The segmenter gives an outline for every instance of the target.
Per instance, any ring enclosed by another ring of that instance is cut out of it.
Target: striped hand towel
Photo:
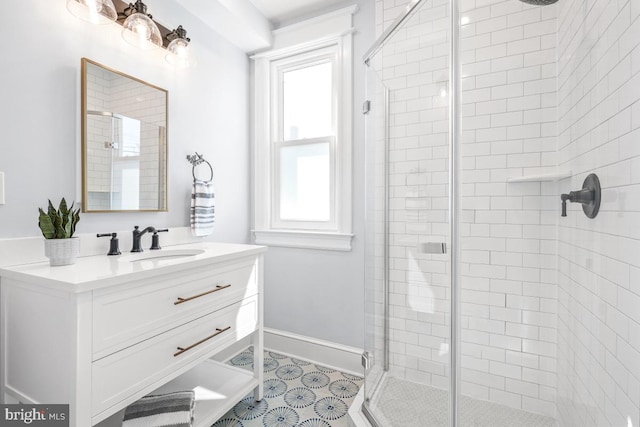
[[[146,396],[140,399],[126,408],[123,420],[122,427],[192,427],[195,404],[195,391],[184,391],[160,395],[152,395]]]
[[[215,218],[215,195],[212,181],[207,182],[198,180],[194,180],[191,198],[190,222],[192,234],[196,236],[208,236],[213,230]]]

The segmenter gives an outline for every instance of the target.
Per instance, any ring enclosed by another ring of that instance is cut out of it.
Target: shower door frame
[[[460,373],[458,368],[460,357],[460,324],[457,319],[460,312],[460,249],[459,214],[460,210],[459,191],[459,177],[460,161],[459,157],[460,125],[460,99],[461,79],[459,50],[460,46],[460,15],[459,0],[449,0],[450,37],[449,50],[449,128],[448,146],[449,150],[448,215],[450,239],[450,303],[449,374],[450,378],[449,389],[449,419],[451,427],[459,427],[459,407]],[[389,333],[388,288],[389,283],[388,264],[388,156],[385,152],[385,171],[384,184],[385,188],[384,263],[383,299],[384,307],[384,372],[389,371],[389,348],[388,337]],[[421,4],[434,0],[411,0],[404,13],[393,22],[367,51],[363,58],[364,64],[369,68],[371,59],[385,44]],[[388,151],[389,136],[388,125],[388,108],[389,96],[388,89],[385,87],[384,102],[384,136],[385,150]],[[363,413],[372,426],[381,427],[367,404],[366,395],[362,407]]]

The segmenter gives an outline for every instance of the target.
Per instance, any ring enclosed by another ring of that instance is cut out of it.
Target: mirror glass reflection
[[[167,91],[84,58],[82,62],[83,102],[83,207],[84,212],[99,211],[167,211],[167,175]]]

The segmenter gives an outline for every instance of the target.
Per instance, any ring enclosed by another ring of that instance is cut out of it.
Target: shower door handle
[[[429,242],[425,243],[421,243],[419,246],[419,252],[425,254],[446,254],[446,243],[442,242]]]

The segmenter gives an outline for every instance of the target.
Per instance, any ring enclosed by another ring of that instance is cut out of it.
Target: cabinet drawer
[[[247,260],[213,268],[206,268],[202,271],[174,273],[152,281],[148,280],[126,289],[95,294],[93,301],[93,361],[101,358],[172,328],[207,314],[257,293],[258,289],[255,265],[255,257]]]
[[[92,363],[92,414],[95,416],[139,392],[147,393],[184,372],[228,345],[246,336],[258,328],[258,296],[254,296],[216,312],[200,318],[106,357]]]

